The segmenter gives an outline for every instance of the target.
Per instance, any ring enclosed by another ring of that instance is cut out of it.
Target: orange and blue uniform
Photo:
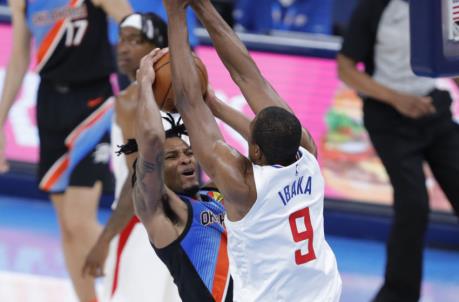
[[[107,34],[107,17],[104,11],[89,0],[26,0],[26,9],[27,25],[35,40],[37,51],[37,69],[41,79],[37,97],[37,119],[40,141],[40,160],[39,167],[40,189],[50,193],[60,193],[65,191],[68,186],[93,186],[97,180],[102,180],[106,189],[114,184],[108,165],[110,156],[109,133],[113,111],[113,102],[105,102],[112,94],[112,88],[109,81],[109,76],[114,70],[114,62]]]
[[[188,205],[188,220],[184,231],[179,238],[165,248],[155,249],[158,256],[166,265],[171,273],[178,288],[182,301],[198,301],[203,302],[210,301],[233,301],[233,288],[232,279],[229,272],[229,264],[227,252],[227,235],[223,224],[225,213],[223,205],[219,200],[219,192],[202,190],[198,193],[202,200],[198,200],[185,196],[179,196]]]

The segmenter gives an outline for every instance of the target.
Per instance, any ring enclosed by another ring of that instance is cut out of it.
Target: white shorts
[[[152,302],[152,301],[177,302],[181,301],[177,288],[167,268],[157,256],[150,244],[147,233],[143,225],[134,217],[125,229],[112,241],[110,249],[110,256],[107,260],[105,269],[106,275],[103,294],[101,301],[122,302],[134,301],[139,302],[145,301]]]

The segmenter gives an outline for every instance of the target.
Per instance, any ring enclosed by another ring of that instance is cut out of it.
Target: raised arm
[[[126,0],[93,0],[93,3],[98,6],[102,7],[108,16],[112,17],[118,23],[126,16],[132,13],[132,9],[128,1]]]
[[[229,72],[232,78],[239,87],[249,103],[253,111],[257,113],[266,107],[271,106],[280,106],[288,109],[288,107],[278,94],[266,80],[262,75],[256,64],[251,57],[246,47],[215,9],[210,0],[192,0],[191,4],[197,16],[208,31],[219,56]]]
[[[3,128],[10,110],[20,88],[30,62],[31,34],[27,27],[25,12],[25,4],[24,0],[9,0],[9,4],[12,14],[12,21],[13,31],[12,38],[13,40],[10,60],[7,66],[3,89],[0,101],[0,173],[6,172],[9,168],[4,156],[5,142],[4,130]]]
[[[153,94],[152,85],[155,79],[153,65],[166,51],[156,49],[142,59],[137,76],[140,92],[139,102],[137,107],[136,128],[136,138],[138,145],[138,157],[135,169],[136,175],[136,180],[133,193],[134,207],[136,212],[146,229],[151,242],[158,248],[166,246],[178,237],[185,225],[187,217],[186,209],[179,213],[175,213],[177,217],[176,221],[172,221],[165,213],[165,206],[169,206],[174,209],[173,203],[180,203],[178,196],[166,188],[163,177],[164,167],[164,148],[165,136],[160,113]]]
[[[251,120],[241,112],[235,109],[224,102],[218,98],[212,88],[209,86],[205,99],[206,103],[212,112],[214,116],[218,118],[228,125],[232,128],[248,141],[250,136],[250,124]]]
[[[210,109],[205,105],[200,88],[200,84],[197,71],[188,42],[185,7],[184,2],[179,0],[162,0],[168,13],[169,27],[169,45],[172,58],[172,64],[173,86],[176,98],[176,106],[183,119],[189,134],[193,151],[204,170],[217,185],[225,197],[226,204],[230,207],[232,203],[236,209],[249,207],[249,200],[253,202],[256,198],[253,194],[252,185],[249,180],[248,172],[251,168],[250,162],[244,157],[225,143]]]
[[[230,73],[231,77],[241,90],[253,112],[256,114],[266,107],[275,106],[281,107],[294,113],[288,105],[279,95],[267,80],[263,76],[245,46],[235,33],[217,12],[209,0],[192,0],[191,3],[198,17],[209,33],[218,54],[224,64]],[[300,144],[316,156],[317,150],[315,144],[311,136],[307,130],[303,128],[303,135]]]

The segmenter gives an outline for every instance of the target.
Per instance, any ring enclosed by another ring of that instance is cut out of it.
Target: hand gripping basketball
[[[171,58],[169,53],[167,53],[154,63],[154,69],[156,74],[156,78],[153,84],[153,89],[156,101],[160,110],[167,112],[177,112],[175,106],[175,96],[172,87],[172,77]],[[202,61],[194,54],[193,55],[200,81],[200,88],[203,96],[207,93],[208,80],[208,76],[206,68]]]
[[[152,83],[155,81],[156,77],[155,71],[152,67],[158,60],[168,52],[168,49],[161,49],[157,48],[153,50],[150,53],[143,57],[140,63],[139,69],[137,70],[136,79],[138,83],[143,83],[144,81]]]

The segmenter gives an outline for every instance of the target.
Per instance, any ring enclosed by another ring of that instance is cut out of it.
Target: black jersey
[[[188,205],[188,222],[184,231],[178,239],[165,248],[155,249],[158,256],[167,266],[177,285],[182,302],[227,302],[232,301],[233,287],[232,280],[229,273],[229,263],[227,253],[227,236],[223,224],[225,212],[222,204],[218,201],[220,193],[203,189],[199,192],[202,201],[183,196],[180,197]]]
[[[82,83],[106,77],[114,70],[114,62],[107,34],[107,16],[101,8],[95,6],[91,0],[26,0],[26,13],[28,26],[35,40],[37,52],[37,68],[42,79],[58,83]]]

